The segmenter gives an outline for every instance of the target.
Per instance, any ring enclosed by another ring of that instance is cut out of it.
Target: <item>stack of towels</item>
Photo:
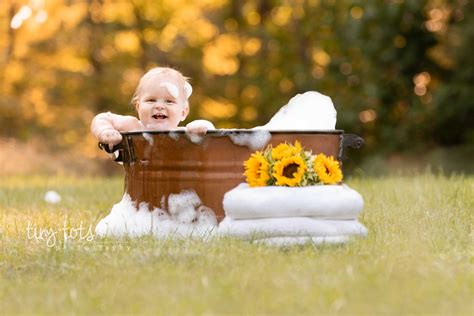
[[[325,185],[302,187],[278,187],[274,186],[250,188],[247,183],[243,183],[225,194],[223,204],[226,217],[219,225],[218,230],[219,235],[231,236],[272,245],[285,245],[304,244],[310,242],[315,244],[328,243],[343,243],[355,236],[367,236],[367,229],[356,219],[363,208],[363,200],[360,194],[346,185]]]

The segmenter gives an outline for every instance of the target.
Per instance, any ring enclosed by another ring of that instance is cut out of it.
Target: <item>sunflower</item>
[[[286,158],[297,155],[301,153],[302,149],[301,143],[297,141],[295,141],[295,145],[293,145],[285,143],[280,144],[276,147],[272,149],[271,153],[273,160],[279,160],[286,157]]]
[[[283,158],[275,163],[273,170],[272,176],[276,179],[276,185],[283,186],[296,186],[300,184],[307,169],[307,167],[303,159],[299,156],[292,156]]]
[[[338,161],[334,160],[332,156],[328,157],[321,153],[317,155],[313,163],[313,167],[316,173],[323,184],[334,184],[342,181],[343,175]]]
[[[270,178],[269,171],[269,165],[267,161],[260,151],[255,152],[257,153],[252,154],[250,158],[244,162],[245,171],[244,174],[246,176],[248,184],[252,187],[261,186],[265,186]]]

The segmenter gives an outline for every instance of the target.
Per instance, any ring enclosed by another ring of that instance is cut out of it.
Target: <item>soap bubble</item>
[[[44,198],[45,202],[52,204],[56,204],[60,202],[61,201],[61,197],[57,192],[50,190],[45,193]]]

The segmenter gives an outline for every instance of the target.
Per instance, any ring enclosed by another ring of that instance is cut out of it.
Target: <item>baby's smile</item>
[[[152,114],[152,118],[154,118],[156,120],[162,120],[168,118],[168,116],[162,113],[158,113],[153,115]]]

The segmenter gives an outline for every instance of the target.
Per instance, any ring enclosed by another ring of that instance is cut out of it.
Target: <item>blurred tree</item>
[[[434,107],[430,117],[430,122],[428,130],[438,144],[445,145],[456,145],[469,143],[474,145],[474,66],[471,53],[474,49],[474,4],[471,2],[466,3],[462,2],[458,2],[456,6],[452,7],[449,17],[450,26],[444,35],[447,42],[445,49],[450,58],[444,57],[450,61],[446,66],[446,70],[433,99]]]
[[[146,1],[142,0],[93,0],[77,1],[55,0],[9,0],[0,3],[0,135],[27,138],[38,134],[60,147],[75,147],[93,156],[96,152],[93,139],[88,131],[91,119],[96,113],[109,110],[125,114],[134,114],[129,102],[141,75],[149,68],[160,65],[174,67],[190,77],[195,90],[191,100],[191,120],[200,117],[210,119],[219,127],[251,127],[263,124],[295,94],[315,89],[332,97],[338,111],[338,127],[364,136],[370,152],[390,152],[412,148],[415,143],[425,146],[473,143],[474,138],[470,122],[473,112],[472,84],[474,70],[469,58],[473,39],[472,4],[459,0],[352,1],[314,0],[251,0],[243,2],[227,0],[206,0],[194,2],[179,0]]]
[[[357,110],[359,119],[362,123],[362,132],[372,149],[392,151],[410,147],[426,139],[419,127],[426,123],[430,109],[421,99],[427,92],[426,85],[431,77],[439,76],[440,70],[437,64],[428,55],[429,50],[437,44],[436,37],[424,27],[426,1],[386,1],[385,5],[381,6],[379,1],[363,1],[360,5],[355,5],[350,8],[350,20],[345,31],[345,42],[358,49],[355,53],[363,58],[356,69],[360,83],[357,90],[351,94],[361,94],[364,99]],[[425,85],[423,90],[417,91],[417,81],[422,81]],[[347,122],[348,126],[354,125],[355,120]],[[350,52],[346,55],[351,56]]]

